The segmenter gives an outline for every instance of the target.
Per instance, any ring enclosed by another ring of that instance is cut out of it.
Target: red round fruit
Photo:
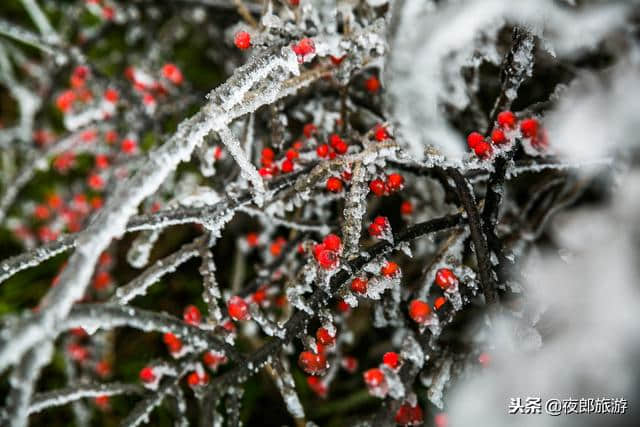
[[[234,38],[234,42],[235,46],[239,49],[244,50],[248,49],[251,45],[251,38],[250,34],[245,31],[240,31],[235,34]]]
[[[397,368],[399,364],[400,359],[398,353],[394,352],[388,352],[383,355],[383,363],[393,369]]]
[[[189,324],[194,325],[198,325],[201,320],[201,314],[199,309],[194,305],[189,305],[184,309],[183,316],[184,321]]]
[[[152,367],[148,366],[144,367],[139,373],[139,377],[142,382],[149,383],[155,381],[156,377]]]
[[[377,368],[373,368],[364,372],[363,377],[366,384],[370,387],[378,387],[384,382],[385,378],[383,371]]]
[[[490,156],[492,152],[492,148],[490,144],[485,141],[483,141],[479,143],[473,148],[476,155],[481,158],[484,159]]]
[[[385,194],[386,190],[386,186],[384,182],[380,179],[374,179],[369,183],[369,187],[372,192],[377,196],[381,196]]]
[[[431,310],[429,306],[426,302],[417,299],[410,302],[409,308],[409,315],[415,322],[420,323],[425,323],[428,319],[431,313]]]
[[[477,132],[473,132],[468,135],[467,140],[467,141],[469,148],[473,149],[481,143],[484,142],[484,136]]]
[[[338,251],[340,248],[342,243],[340,237],[335,234],[328,234],[323,240],[323,244],[325,248],[326,249],[332,251]]]
[[[404,177],[401,175],[397,173],[392,173],[394,174],[390,174],[387,178],[387,186],[390,191],[398,191],[402,189],[404,185]]]
[[[321,144],[316,148],[316,152],[319,157],[325,157],[329,155],[329,146],[326,144]]]
[[[378,123],[374,129],[374,138],[379,142],[383,141],[389,138],[389,135],[386,128],[383,126],[379,124]]]
[[[439,310],[447,301],[446,297],[442,296],[439,297],[434,300],[434,306],[435,310]]]
[[[352,291],[353,291],[360,294],[365,294],[367,291],[368,281],[365,279],[357,277],[353,279],[350,286]]]
[[[515,126],[516,122],[516,118],[514,114],[510,111],[504,111],[500,113],[499,113],[497,117],[497,121],[499,126],[508,128],[512,128]]]
[[[334,268],[338,263],[338,256],[335,251],[323,249],[318,254],[316,257],[318,264],[324,269],[329,270]]]
[[[228,300],[227,305],[229,316],[234,320],[248,320],[250,317],[248,305],[245,300],[238,296],[233,296]]]
[[[503,144],[508,141],[507,140],[505,134],[502,130],[498,129],[493,129],[491,136],[492,142],[498,145]]]
[[[284,173],[289,173],[293,171],[294,167],[294,166],[293,162],[289,159],[285,159],[282,163],[281,167],[281,171]]]
[[[374,76],[370,76],[365,82],[365,87],[369,92],[374,93],[379,91],[380,87],[381,86],[379,80]]]
[[[335,341],[335,336],[331,335],[327,329],[323,327],[319,328],[316,332],[316,341],[323,345],[332,345]]]
[[[396,413],[395,418],[396,423],[403,426],[407,426],[422,425],[424,420],[423,410],[419,406],[412,406],[405,404],[400,407]]]
[[[304,351],[300,353],[298,361],[300,367],[307,373],[311,375],[320,375],[325,372],[328,367],[326,357],[322,354],[317,354],[310,351]]]
[[[411,215],[413,212],[413,206],[411,202],[409,201],[403,201],[401,205],[400,210],[403,215]]]
[[[388,261],[381,269],[381,274],[387,277],[391,277],[395,275],[399,272],[399,268],[398,264],[392,261]]]
[[[442,289],[446,289],[451,286],[455,284],[458,280],[456,276],[450,269],[446,268],[441,268],[437,270],[435,277],[435,283]]]
[[[529,118],[521,121],[520,125],[520,129],[523,137],[528,138],[536,138],[538,132],[539,124],[538,120],[533,118]]]
[[[342,182],[339,178],[335,177],[329,177],[326,183],[326,188],[328,191],[336,193],[342,191],[343,187],[343,183]]]

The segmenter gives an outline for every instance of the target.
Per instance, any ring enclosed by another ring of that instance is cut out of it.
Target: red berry
[[[437,427],[447,427],[449,426],[448,417],[445,413],[439,413],[434,416],[434,426]]]
[[[492,151],[492,147],[489,143],[485,141],[481,141],[473,148],[476,155],[481,158],[486,158],[491,155]]]
[[[492,142],[498,145],[505,143],[506,141],[507,143],[506,137],[503,131],[499,129],[494,129],[492,132],[491,136]]]
[[[326,385],[321,378],[314,376],[307,376],[307,383],[310,389],[316,393],[319,397],[324,398],[327,396],[328,390]]]
[[[442,296],[441,296],[437,298],[436,299],[434,302],[434,306],[435,310],[439,310],[447,301],[446,297]]]
[[[342,191],[343,187],[343,183],[342,182],[339,178],[335,177],[329,177],[326,183],[326,188],[328,191],[336,193]]]
[[[41,204],[36,206],[34,211],[34,215],[37,219],[44,220],[49,218],[50,214],[50,212],[47,206]]]
[[[303,130],[303,134],[304,134],[306,138],[311,138],[312,135],[317,131],[317,127],[312,123],[308,123],[304,125]]]
[[[257,291],[253,293],[251,297],[252,301],[258,304],[261,304],[266,300],[267,296],[267,290],[266,286],[261,286]]]
[[[293,171],[294,167],[294,165],[292,161],[288,159],[286,159],[282,162],[281,169],[282,173],[289,173]]]
[[[440,268],[436,273],[435,279],[435,283],[442,289],[446,289],[452,285],[454,285],[458,280],[456,276],[450,269],[446,268]]]
[[[298,361],[300,367],[307,373],[311,375],[320,375],[325,372],[328,367],[328,364],[326,358],[323,354],[317,354],[310,351],[304,351],[300,353]]]
[[[119,97],[119,93],[115,89],[109,88],[107,89],[106,89],[104,93],[104,97],[107,101],[111,103],[115,103],[118,101]]]
[[[351,285],[351,290],[357,293],[361,294],[365,294],[367,291],[368,281],[359,277],[352,280]]]
[[[386,128],[383,126],[379,124],[377,124],[374,130],[374,137],[376,140],[380,142],[385,140],[389,138],[389,135]]]
[[[337,309],[341,312],[346,314],[350,312],[351,308],[351,307],[346,301],[342,300],[340,300],[337,305]]]
[[[345,154],[348,150],[348,145],[345,141],[341,140],[337,142],[336,143],[333,147],[336,153],[341,154]]]
[[[388,352],[383,355],[383,363],[393,369],[397,368],[399,364],[399,355],[395,352]]]
[[[391,277],[398,273],[399,269],[399,268],[398,264],[392,261],[388,261],[381,269],[381,274],[387,277]]]
[[[89,355],[89,352],[87,348],[79,344],[70,343],[67,348],[70,358],[76,361],[80,362],[86,360]]]
[[[95,397],[94,401],[96,405],[105,410],[109,403],[110,399],[108,395],[100,395]]]
[[[374,220],[370,225],[368,230],[371,236],[377,237],[383,234],[384,231],[389,228],[389,223],[387,218],[382,216],[377,216]]]
[[[516,118],[514,114],[510,111],[504,111],[500,113],[499,113],[497,117],[497,121],[499,126],[502,127],[512,128],[515,126],[516,122]]]
[[[101,271],[96,274],[92,286],[97,290],[102,290],[106,289],[111,282],[111,278],[110,274],[106,271]]]
[[[183,81],[183,76],[180,70],[176,65],[171,63],[168,63],[163,66],[162,71],[164,77],[171,82],[176,85],[180,85]]]
[[[335,341],[335,336],[330,334],[328,330],[326,328],[322,327],[323,328],[319,328],[316,332],[316,341],[323,345],[332,345]]]
[[[59,110],[64,113],[68,112],[76,98],[75,94],[72,90],[68,90],[61,93],[56,99],[56,105]]]
[[[424,420],[423,410],[419,406],[412,406],[405,404],[400,407],[396,413],[395,418],[396,423],[403,426],[407,426],[422,425]]]
[[[344,356],[341,361],[341,365],[347,372],[352,373],[356,371],[358,366],[358,361],[355,357],[349,356]]]
[[[255,247],[257,246],[259,242],[259,238],[258,234],[254,232],[251,232],[246,235],[246,240],[249,247]]]
[[[197,372],[193,372],[187,377],[187,381],[189,385],[189,386],[194,387],[198,386],[205,385],[209,382],[209,375],[205,372],[204,372],[200,374]]]
[[[404,185],[404,180],[403,176],[397,173],[392,173],[394,174],[390,174],[387,178],[387,186],[390,191],[398,191],[402,189]]]
[[[95,370],[98,375],[102,377],[106,377],[110,375],[111,373],[111,365],[108,361],[104,360],[100,360],[96,365]]]
[[[413,206],[411,202],[409,201],[403,201],[401,205],[400,210],[403,215],[411,215],[413,212]]]
[[[318,263],[322,268],[327,270],[332,269],[338,264],[338,258],[337,253],[333,251],[324,249],[319,252],[316,257]]]
[[[182,348],[182,341],[172,333],[165,333],[163,336],[163,340],[166,345],[171,353],[175,353],[179,352]]]
[[[331,134],[329,138],[329,143],[331,146],[331,147],[335,149],[338,144],[343,141],[341,137],[339,135],[335,134]]]
[[[105,169],[109,167],[109,161],[108,156],[107,156],[103,154],[97,154],[95,158],[95,164],[97,168],[101,169]]]
[[[156,376],[154,372],[152,367],[148,366],[144,367],[139,373],[139,377],[142,382],[149,383],[153,382],[156,380]]]
[[[329,146],[326,144],[321,144],[316,148],[316,152],[319,157],[324,157],[328,156],[329,152]]]
[[[323,240],[323,244],[325,248],[326,249],[332,251],[337,251],[340,249],[341,245],[341,241],[340,237],[335,234],[328,234]]]
[[[365,87],[369,92],[373,93],[377,92],[380,88],[380,83],[378,79],[374,76],[368,78],[365,82]]]
[[[411,301],[409,308],[409,315],[415,322],[420,323],[425,323],[428,319],[431,313],[431,310],[429,306],[426,302],[417,299]]]
[[[234,296],[229,299],[227,303],[228,311],[230,317],[235,320],[248,320],[250,317],[248,306],[245,300],[238,296]]]
[[[308,54],[315,53],[315,45],[312,39],[308,38],[303,38],[296,44],[292,46],[293,51],[299,56],[303,57]]]
[[[198,325],[201,320],[201,315],[200,311],[197,307],[193,305],[189,305],[184,309],[183,318],[186,323],[193,325]]]
[[[294,149],[288,149],[286,153],[286,158],[292,161],[298,158],[299,156],[299,152]]]
[[[274,160],[275,156],[275,153],[272,148],[268,147],[264,147],[261,153],[262,160]]]
[[[473,149],[481,143],[484,142],[484,136],[477,132],[473,132],[467,136],[467,141],[469,148]]]
[[[121,151],[126,154],[131,154],[135,152],[137,148],[137,143],[134,139],[127,138],[122,141],[121,146]]]
[[[383,371],[377,368],[373,368],[364,372],[363,377],[366,384],[370,387],[378,387],[384,382],[385,378]]]
[[[240,31],[235,34],[234,41],[235,46],[239,49],[244,50],[248,49],[251,45],[251,37],[249,33],[245,31]]]
[[[381,196],[385,194],[386,190],[386,186],[384,182],[380,179],[374,179],[369,183],[369,187],[372,192],[377,196]]]
[[[211,351],[206,351],[203,356],[203,361],[209,368],[213,369],[217,369],[218,365],[225,363],[227,359],[224,354],[218,353]]]
[[[99,190],[103,189],[105,184],[104,180],[100,175],[96,174],[91,174],[88,178],[87,182],[90,188],[94,190]]]
[[[522,134],[525,138],[536,138],[538,131],[539,123],[535,118],[530,118],[521,121],[520,125],[520,129]]]

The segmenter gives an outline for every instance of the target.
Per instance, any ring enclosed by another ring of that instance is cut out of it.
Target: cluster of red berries
[[[510,111],[503,111],[497,115],[497,125],[491,132],[490,138],[486,138],[481,134],[477,132],[473,132],[467,136],[467,142],[470,149],[472,149],[477,156],[483,159],[490,157],[493,152],[493,145],[500,146],[507,144],[509,142],[508,133],[516,129],[518,125],[518,121],[514,113]],[[542,149],[547,147],[548,143],[546,132],[541,132],[538,120],[534,118],[529,118],[519,121],[520,134],[524,138],[530,139],[533,148]]]
[[[428,303],[419,299],[415,299],[410,302],[409,309],[409,315],[416,323],[423,324],[429,321],[432,312]],[[458,278],[449,268],[441,268],[436,271],[435,282],[442,290],[446,290],[458,284]],[[440,296],[435,299],[434,304],[435,311],[441,309],[447,302],[447,298],[444,296]]]
[[[276,175],[280,172],[285,173],[293,172],[295,167],[295,163],[299,157],[299,150],[302,149],[303,145],[301,141],[295,141],[291,148],[286,151],[285,157],[281,162],[279,168],[275,160],[275,152],[269,147],[264,148],[261,153],[261,163],[262,167],[258,170],[260,175],[266,178],[272,177]]]
[[[390,233],[391,227],[388,218],[384,216],[377,216],[369,226],[368,229],[370,235],[374,237],[379,237],[385,234]]]
[[[377,178],[369,182],[369,187],[370,191],[375,195],[379,197],[381,196],[388,195],[401,190],[404,186],[404,177],[397,173],[393,173],[386,176],[385,180]]]
[[[340,237],[334,234],[329,234],[324,238],[322,243],[316,244],[313,249],[314,258],[321,268],[326,270],[330,270],[334,268],[338,265],[342,244]]]
[[[334,159],[337,155],[341,155],[346,153],[348,149],[348,145],[339,135],[335,134],[331,134],[329,138],[329,143],[321,144],[317,146],[316,151],[318,157],[323,158],[327,157],[330,159]]]

